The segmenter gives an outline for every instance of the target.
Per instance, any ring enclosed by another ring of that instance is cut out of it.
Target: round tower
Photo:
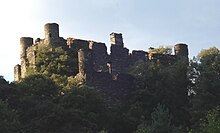
[[[188,58],[188,45],[184,44],[176,44],[174,47],[175,56],[176,55],[179,57],[183,57]]]
[[[55,23],[47,23],[47,25],[46,23],[44,27],[45,35],[45,39],[58,38],[59,36],[59,25]]]
[[[20,57],[21,59],[26,57],[27,56],[26,51],[28,47],[30,47],[33,43],[33,38],[29,37],[21,37],[20,40]]]

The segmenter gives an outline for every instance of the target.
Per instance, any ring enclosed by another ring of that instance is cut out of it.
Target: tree
[[[62,47],[58,47],[54,49],[49,48],[39,49],[36,52],[36,64],[35,62],[36,67],[29,67],[27,71],[28,75],[30,75],[38,73],[45,75],[49,77],[56,82],[56,84],[62,87],[65,87],[63,86],[67,85],[67,78],[70,76],[76,75],[78,72],[78,60],[76,55],[70,49]]]
[[[85,86],[77,87],[73,86],[70,90],[66,91],[64,95],[60,97],[59,98],[59,105],[63,108],[65,112],[63,113],[60,121],[63,121],[64,127],[67,126],[73,130],[71,131],[80,132],[96,132],[104,128],[105,128],[105,113],[107,112],[106,107],[103,101],[101,96],[92,88]],[[61,125],[60,128],[64,129]],[[66,119],[62,118],[63,117],[67,118]]]
[[[19,82],[14,85],[16,92],[15,100],[13,107],[17,110],[22,127],[22,130],[25,132],[31,131],[35,132],[35,127],[33,123],[39,118],[39,119],[43,118],[38,116],[43,116],[47,110],[45,108],[44,112],[41,112],[39,107],[43,106],[50,107],[48,103],[49,103],[59,95],[59,89],[53,81],[47,77],[43,75],[37,74],[39,75],[31,75],[27,77],[26,77]]]
[[[206,115],[208,111],[220,105],[220,84],[219,67],[218,67],[220,64],[219,51],[217,48],[213,47],[207,50],[203,50],[199,53],[198,57],[200,57],[198,62],[197,63],[196,68],[199,73],[198,77],[195,79],[194,84],[191,89],[195,92],[195,94],[191,96],[191,101],[192,105],[191,112],[192,118],[191,122],[193,123],[193,128],[197,128],[199,127],[200,119],[201,119]]]
[[[5,133],[19,133],[21,132],[20,127],[20,123],[18,119],[18,117],[16,111],[9,108],[7,103],[6,103],[1,100],[0,101],[0,132]]]
[[[171,124],[172,122],[172,118],[169,113],[169,110],[164,106],[160,104],[158,104],[156,108],[155,106],[154,112],[151,113],[151,117],[152,121],[150,125],[149,126],[144,122],[140,125],[139,125],[137,130],[136,133],[176,133],[178,132],[178,128]]]
[[[199,127],[192,130],[191,131],[190,133],[219,133],[220,131],[220,120],[219,111],[219,107],[215,108],[209,111],[208,112],[205,117],[206,118],[202,118],[201,122],[199,123]]]
[[[1,75],[0,78],[0,101],[4,102],[3,103],[3,104],[7,104],[7,107],[10,108],[10,109],[15,111],[16,110],[15,106],[16,107],[18,103],[18,97],[19,93],[17,92],[19,92],[14,85],[14,83],[10,83],[5,80]]]
[[[78,71],[77,63],[77,61],[76,57],[74,57],[70,50],[62,48],[63,47],[58,47],[53,50],[47,49],[41,49],[36,52],[37,53],[36,58],[36,68],[37,72],[45,74],[48,76],[50,76],[53,74],[58,74],[64,76],[64,75],[67,76],[75,75]]]
[[[50,132],[57,133],[81,132],[97,132],[105,128],[105,124],[106,119],[105,114],[107,110],[101,96],[92,88],[84,86],[79,87],[75,86],[71,86],[71,88],[67,90],[60,92],[61,89],[49,78],[43,75],[30,75],[19,82],[15,84],[16,90],[19,90],[16,97],[17,103],[14,108],[17,110],[21,124],[22,132],[43,132],[47,133]]]
[[[91,88],[85,87],[86,86],[82,87],[75,87],[70,90],[66,91],[63,95],[59,96],[55,101],[49,101],[45,103],[43,104],[45,105],[40,104],[37,108],[38,112],[35,119],[32,123],[29,127],[36,127],[33,129],[36,129],[40,132],[51,132],[58,133],[63,132],[61,133],[78,132],[97,132],[104,128],[104,124],[106,120],[104,116],[105,116],[106,111],[105,106],[100,96]]]
[[[9,84],[4,78],[3,76],[0,76],[0,99],[5,100],[8,98],[9,92],[11,88]]]
[[[210,47],[212,48],[206,49],[201,50],[199,54],[196,56],[199,58],[200,62],[205,63],[210,63],[215,60],[216,56],[220,54],[220,53],[219,49],[215,47]]]
[[[131,70],[131,74],[134,75],[135,79],[133,96],[131,96],[130,107],[128,111],[131,117],[137,118],[136,122],[138,123],[138,120],[143,117],[147,120],[150,120],[150,115],[157,103],[160,103],[168,107],[170,111],[173,115],[173,121],[175,125],[181,126],[184,130],[188,127],[189,123],[190,116],[188,112],[187,113],[187,108],[189,103],[188,98],[187,87],[188,83],[186,74],[187,68],[183,61],[178,61],[172,66],[167,67],[155,62],[147,63],[143,62],[135,65],[135,67]]]
[[[149,53],[151,53],[156,54],[154,53],[159,54],[171,54],[172,52],[172,47],[168,46],[161,46],[158,48],[149,48]]]
[[[220,131],[220,124],[219,109],[217,108],[214,109],[208,112],[204,121],[201,125],[201,127],[200,127],[202,132],[207,133],[219,133]]]

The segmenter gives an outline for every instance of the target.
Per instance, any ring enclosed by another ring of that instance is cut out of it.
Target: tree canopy
[[[9,83],[0,75],[0,132],[9,133],[13,132],[34,133],[55,133],[86,132],[91,133],[95,132],[104,133],[164,133],[177,133],[181,132],[188,133],[218,133],[220,128],[220,116],[219,112],[220,100],[220,54],[219,49],[213,46],[209,49],[202,50],[198,55],[196,60],[192,60],[187,67],[185,62],[180,60],[168,67],[158,62],[146,62],[138,61],[135,65],[131,66],[129,74],[133,76],[134,81],[129,94],[126,100],[116,104],[109,104],[110,99],[102,92],[102,88],[92,87],[84,85],[68,84],[68,76],[77,74],[77,59],[72,57],[71,51],[66,51],[62,48],[58,48],[53,51],[48,50],[39,52],[36,59],[37,71],[33,72],[26,77],[18,82]]]
[[[149,48],[149,53],[158,54],[172,54],[172,47],[168,46],[161,46],[158,48]]]

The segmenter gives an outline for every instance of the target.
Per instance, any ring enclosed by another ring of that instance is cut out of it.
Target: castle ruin
[[[44,25],[45,38],[43,39],[38,38],[34,41],[32,37],[20,37],[20,54],[21,64],[14,67],[14,80],[17,81],[27,76],[27,70],[30,68],[35,69],[36,58],[36,54],[37,50],[43,49],[47,47],[53,49],[59,47],[64,47],[70,49],[75,52],[79,52],[74,55],[78,55],[78,63],[79,71],[77,75],[73,75],[77,80],[85,82],[90,85],[97,86],[102,86],[106,85],[118,88],[122,88],[123,92],[126,87],[130,87],[131,85],[130,79],[132,78],[128,73],[128,68],[137,61],[141,60],[145,62],[159,60],[162,64],[167,65],[171,65],[179,59],[184,59],[188,61],[188,46],[185,44],[175,44],[174,49],[175,55],[161,54],[149,54],[148,52],[141,50],[133,50],[130,54],[128,49],[124,46],[123,38],[121,33],[110,33],[110,44],[111,42],[110,50],[110,54],[107,53],[107,48],[105,43],[97,42],[88,40],[84,40],[72,38],[65,39],[59,36],[59,25],[55,23],[48,23]],[[116,83],[116,82],[120,82],[120,85]]]

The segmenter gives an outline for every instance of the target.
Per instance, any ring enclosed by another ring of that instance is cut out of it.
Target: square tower
[[[121,33],[114,33],[114,32],[110,34],[110,41],[112,45],[118,45],[124,47],[124,45],[122,35]]]

